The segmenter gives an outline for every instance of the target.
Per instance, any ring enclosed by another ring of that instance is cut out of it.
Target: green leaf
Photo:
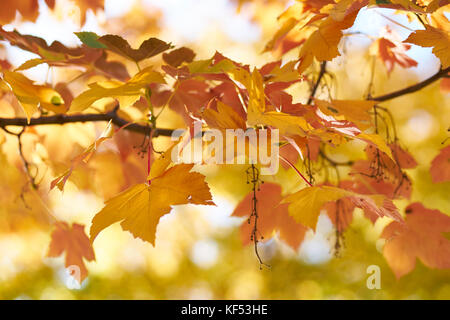
[[[75,33],[82,43],[92,48],[105,49],[108,47],[102,43],[98,41],[99,37],[96,33],[92,32],[75,32]]]

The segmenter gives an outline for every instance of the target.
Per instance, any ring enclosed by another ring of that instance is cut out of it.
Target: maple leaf
[[[246,129],[246,125],[245,121],[234,109],[218,100],[216,106],[217,111],[211,108],[205,109],[202,113],[202,117],[210,128],[223,129]]]
[[[415,268],[416,258],[419,258],[427,267],[432,268],[445,269],[450,268],[450,241],[442,234],[450,231],[450,217],[437,210],[427,209],[420,203],[416,202],[408,206],[405,210],[406,216],[405,223],[391,222],[383,231],[381,235],[386,241],[383,252],[388,264],[393,271],[397,278],[399,278],[409,273]]]
[[[407,151],[402,148],[398,143],[390,143],[389,146],[396,161],[399,166],[404,169],[412,169],[416,167],[417,163],[413,156]]]
[[[259,72],[264,75],[265,82],[275,83],[280,82],[287,82],[291,84],[300,80],[301,78],[299,72],[295,68],[298,61],[297,60],[293,60],[286,63],[281,66],[281,62],[274,63],[273,68],[269,68],[268,72],[263,71],[264,65]]]
[[[302,60],[298,68],[299,73],[303,73],[309,65],[313,62],[313,58],[315,58],[319,61],[331,60],[340,54],[338,49],[338,45],[343,35],[342,31],[351,27],[356,19],[357,12],[347,15],[342,21],[336,21],[331,17],[329,17],[323,21],[322,21],[317,30],[313,32],[303,45],[298,56]]]
[[[168,53],[163,53],[162,57],[164,61],[168,64],[173,67],[177,67],[183,63],[184,62],[188,62],[186,63],[192,62],[196,54],[195,54],[193,50],[186,47],[182,47],[174,50]]]
[[[330,102],[315,99],[315,104],[324,114],[329,115],[334,117],[343,116],[345,119],[354,123],[361,127],[366,127],[370,122],[371,117],[368,111],[371,110],[376,103],[375,101],[365,100],[333,100]]]
[[[441,150],[439,154],[432,160],[431,165],[430,171],[433,183],[437,183],[441,182],[450,181],[450,145]]]
[[[325,186],[311,186],[303,189],[284,198],[281,203],[289,203],[289,214],[298,222],[310,228],[315,229],[318,219],[321,210],[325,204],[331,201],[336,201],[348,197],[354,205],[368,211],[381,217],[387,216],[401,222],[401,218],[392,202],[382,195],[364,195],[355,193],[350,191],[335,187]]]
[[[57,40],[48,45],[44,39],[30,35],[24,35],[15,30],[13,31],[5,31],[0,25],[0,35],[12,45],[33,53],[41,57],[28,60],[16,70],[25,70],[43,63],[46,63],[51,66],[81,66],[89,70],[111,77],[116,78],[123,81],[129,79],[128,71],[122,63],[115,61],[107,61],[106,53],[102,50],[86,46],[78,47],[67,47]]]
[[[404,42],[411,43],[418,45],[422,47],[433,47],[432,52],[439,58],[443,69],[450,67],[450,24],[447,20],[447,25],[448,29],[444,30],[433,27],[429,25],[425,25],[426,30],[417,30],[411,34],[409,36]]]
[[[394,160],[391,149],[389,147],[381,136],[377,134],[371,134],[361,133],[354,137],[355,138],[364,141],[370,145],[374,146],[375,147],[379,150],[386,154],[387,156],[393,160]]]
[[[20,13],[24,20],[28,20],[34,22],[37,18],[39,14],[39,10],[38,0],[24,0],[20,1],[14,0],[2,0],[0,3],[0,24],[7,24],[13,21],[16,16],[16,12]]]
[[[450,90],[450,74],[448,74],[446,78],[442,79],[440,83],[440,87],[443,92],[449,92]]]
[[[105,141],[113,137],[114,131],[112,121],[110,121],[102,133],[96,141],[89,146],[80,154],[73,159],[72,159],[70,168],[62,174],[53,180],[51,182],[50,186],[50,190],[56,187],[61,191],[63,191],[65,184],[77,166],[84,162],[87,163],[91,157],[96,151],[101,144]]]
[[[164,76],[160,73],[152,70],[152,67],[147,67],[138,73],[125,83],[118,81],[106,81],[93,83],[89,85],[89,89],[76,97],[72,102],[70,108],[70,112],[80,112],[90,107],[95,102],[100,99],[107,97],[117,99],[119,102],[120,107],[124,108],[129,106],[136,102],[140,97],[145,95],[145,88],[151,83],[165,83]]]
[[[388,37],[384,37],[377,40],[375,44],[378,48],[378,54],[381,59],[386,67],[389,75],[393,71],[395,64],[397,64],[404,68],[414,67],[418,65],[417,61],[409,57],[406,53],[410,48],[411,46]],[[387,27],[387,33],[388,35],[393,32]]]
[[[145,183],[136,185],[126,190],[105,202],[105,207],[99,212],[95,216],[92,221],[90,232],[91,243],[102,230],[114,223],[120,222],[122,229],[131,233],[136,237],[155,245],[155,239],[156,229],[160,219],[164,215],[169,213],[174,205],[189,204],[214,205],[209,188],[204,179],[206,177],[199,173],[190,172],[194,164],[177,164],[162,173],[162,174],[151,179],[149,184]]]
[[[75,266],[79,268],[80,272],[78,280],[80,284],[87,276],[88,272],[83,259],[90,261],[95,261],[95,255],[91,244],[87,236],[84,231],[84,226],[75,223],[70,226],[65,222],[55,222],[55,229],[51,235],[51,241],[49,246],[48,257],[55,257],[59,256],[65,252],[65,265],[67,269],[71,266]]]
[[[169,107],[182,116],[186,124],[190,125],[193,121],[192,115],[196,117],[200,115],[201,108],[205,106],[213,97],[213,96],[209,89],[209,85],[203,81],[195,79],[186,79],[188,80],[181,81],[174,91],[171,92],[172,98],[169,102]]]
[[[288,213],[288,204],[279,204],[282,198],[281,193],[281,186],[276,183],[266,183],[262,184],[256,195],[258,200],[256,205],[258,216],[257,232],[261,237],[261,241],[267,241],[272,237],[274,232],[279,232],[279,237],[294,249],[297,249],[303,240],[307,229],[302,225],[296,222]],[[246,217],[250,216],[252,209],[252,202],[253,192],[251,192],[239,203],[233,212],[231,216]],[[251,237],[253,225],[246,220],[241,226],[240,232],[243,245],[247,245],[252,242]]]
[[[305,132],[312,128],[304,118],[277,111],[267,110],[263,79],[259,71],[255,68],[251,74],[243,68],[238,68],[229,71],[229,74],[237,81],[244,85],[248,91],[249,99],[247,110],[247,123],[249,126],[260,125],[272,126],[279,129],[281,135],[297,134],[303,136]]]
[[[152,37],[142,42],[138,49],[133,49],[127,41],[120,36],[108,34],[101,37],[92,32],[87,33],[85,32],[81,32],[76,34],[82,42],[93,48],[104,48],[114,52],[130,60],[137,62],[150,58],[172,48],[172,45],[156,38]]]
[[[85,24],[86,20],[86,14],[87,10],[91,9],[94,13],[98,10],[103,10],[104,8],[104,0],[71,0],[74,1],[79,8],[80,10],[80,24],[81,26]]]
[[[337,21],[341,21],[347,16],[352,13],[359,12],[360,9],[367,5],[369,1],[367,0],[340,0],[330,9],[329,13],[332,18]]]
[[[387,154],[377,151],[380,150],[370,144],[365,150],[368,160],[359,160],[354,163],[351,174],[355,173],[360,175],[359,177],[358,190],[352,189],[362,193],[378,193],[383,194],[391,198],[402,196],[406,198],[410,197],[412,189],[412,185],[411,180],[408,176],[402,169],[411,169],[417,166],[415,159],[406,151],[401,148],[397,143],[392,143],[388,145],[392,152],[392,159]]]
[[[10,87],[15,96],[19,102],[25,113],[28,120],[29,121],[31,117],[38,109],[38,107],[57,113],[65,113],[67,110],[61,95],[53,89],[47,86],[37,85],[32,81],[20,73],[6,70],[2,70],[3,75],[2,86],[3,89]],[[8,84],[5,86],[5,82]]]

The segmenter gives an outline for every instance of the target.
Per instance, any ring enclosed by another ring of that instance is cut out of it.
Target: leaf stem
[[[300,171],[296,168],[294,164],[293,164],[288,160],[282,156],[280,154],[279,157],[281,159],[290,165],[298,174],[311,188],[313,186]]]

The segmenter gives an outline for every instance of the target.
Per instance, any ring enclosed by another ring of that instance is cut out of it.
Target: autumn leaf
[[[174,50],[168,53],[163,53],[162,57],[165,62],[171,66],[176,67],[177,67],[183,63],[184,62],[188,62],[186,63],[192,62],[196,54],[195,54],[193,50],[186,47],[182,47]]]
[[[264,88],[264,83],[261,75],[257,69],[254,69],[251,74],[246,70],[242,68],[236,68],[228,73],[237,81],[244,85],[247,89],[249,97],[249,102],[247,108],[247,124],[250,126],[261,125],[272,126],[278,128],[280,132],[280,135],[299,135],[303,136],[306,132],[312,128],[304,118],[277,111],[267,110],[266,105],[266,100]]]
[[[450,24],[447,19],[448,30],[444,30],[433,27],[429,25],[425,25],[426,30],[417,30],[410,35],[404,42],[411,43],[418,45],[422,47],[433,47],[432,52],[439,58],[443,69],[450,67]]]
[[[100,49],[86,46],[76,47],[68,47],[57,41],[52,42],[49,46],[43,38],[30,35],[24,35],[15,30],[13,31],[6,31],[0,25],[0,36],[12,45],[33,53],[39,56],[39,58],[35,58],[25,62],[17,70],[24,70],[45,63],[51,66],[72,66],[83,67],[89,72],[97,73],[110,78],[115,78],[124,81],[129,79],[128,71],[124,65],[117,61],[107,61],[106,52]]]
[[[325,204],[331,201],[335,201],[349,197],[355,206],[371,212],[381,217],[387,216],[401,222],[401,218],[392,202],[382,195],[363,195],[339,188],[328,186],[314,186],[305,188],[284,198],[281,203],[289,203],[289,214],[298,222],[310,228],[315,229],[318,219],[321,210]]]
[[[75,278],[81,283],[87,276],[88,272],[83,260],[91,261],[95,261],[95,255],[91,244],[87,236],[84,231],[84,226],[75,223],[70,226],[65,222],[58,222],[55,223],[55,230],[52,232],[50,245],[49,246],[48,257],[57,257],[65,252],[65,264],[66,268],[73,266],[78,267],[80,271],[79,278]],[[72,276],[78,276],[75,272]]]
[[[67,110],[64,101],[59,93],[53,89],[47,86],[37,85],[32,81],[20,73],[6,70],[2,70],[3,74],[3,81],[7,83],[22,107],[29,122],[31,117],[38,109],[40,107],[46,110],[52,111],[56,113],[65,113]]]
[[[340,0],[331,8],[329,13],[332,18],[337,21],[341,21],[347,16],[352,13],[357,12],[363,7],[367,5],[369,1],[367,0]]]
[[[104,48],[114,52],[130,60],[137,62],[150,58],[167,50],[173,47],[172,45],[156,38],[150,38],[141,43],[140,47],[137,49],[133,49],[127,41],[118,35],[110,35],[98,36],[92,32],[81,32],[76,34],[84,44],[93,48]]]
[[[392,143],[388,145],[391,150],[395,160],[400,167],[404,169],[412,169],[416,167],[417,163],[413,156],[406,150],[401,147],[398,143]]]
[[[90,145],[80,154],[73,159],[72,159],[70,168],[62,174],[53,180],[51,182],[50,186],[50,190],[56,187],[62,192],[67,181],[76,167],[80,165],[82,162],[87,163],[91,157],[96,151],[101,144],[106,140],[112,138],[114,134],[114,130],[113,125],[111,120],[102,133],[96,141]]]
[[[0,3],[0,24],[7,24],[14,20],[16,16],[16,12],[19,12],[23,19],[31,21],[35,21],[39,14],[39,7],[38,0],[24,0],[20,1],[14,0],[2,0]]]
[[[450,267],[450,241],[444,237],[443,233],[450,232],[450,217],[437,210],[427,209],[420,203],[416,202],[408,206],[405,210],[406,216],[405,223],[391,222],[383,231],[381,237],[387,240],[386,241],[383,251],[384,256],[397,278],[404,276],[413,270],[416,264],[416,258],[420,259],[428,268],[446,269]]]
[[[380,135],[376,134],[359,133],[355,138],[364,141],[373,146],[384,153],[390,158],[394,160],[391,149],[389,147]]]
[[[335,117],[341,116],[345,118],[345,119],[354,123],[361,127],[367,127],[370,122],[371,117],[368,111],[371,110],[376,103],[375,101],[365,100],[333,100],[329,102],[321,100],[315,100],[315,104],[324,114],[329,115]]]
[[[303,73],[309,65],[313,62],[313,58],[315,58],[319,61],[329,61],[340,55],[338,49],[338,45],[343,35],[342,31],[351,27],[356,19],[357,12],[347,15],[342,21],[335,21],[331,16],[321,22],[317,30],[313,32],[303,45],[298,56],[302,60],[298,68],[299,73]]]
[[[280,63],[276,63],[265,76],[267,82],[275,83],[280,82],[294,82],[302,80],[299,73],[295,68],[298,61],[297,60],[293,60],[285,63],[282,67]]]
[[[439,154],[432,160],[431,165],[430,171],[433,183],[437,183],[441,182],[450,181],[450,145],[441,150]]]
[[[82,26],[85,24],[86,20],[86,14],[87,10],[91,9],[94,13],[98,10],[103,10],[104,8],[104,0],[74,0],[77,6],[79,7],[80,11],[80,25]]]
[[[246,130],[246,125],[245,120],[235,111],[229,106],[225,104],[220,101],[217,101],[217,111],[211,108],[208,108],[203,111],[202,116],[210,128],[223,129],[241,129]]]
[[[407,55],[406,52],[410,49],[410,45],[405,44],[400,42],[394,42],[389,39],[384,38],[380,38],[376,43],[378,47],[378,54],[381,59],[386,67],[389,75],[393,70],[396,64],[404,68],[414,67],[418,65],[417,61],[416,61]]]
[[[154,71],[149,66],[138,73],[125,83],[118,81],[106,81],[93,83],[89,85],[89,89],[76,97],[72,102],[70,109],[71,112],[80,112],[90,107],[95,102],[103,98],[113,98],[119,101],[120,107],[125,108],[131,105],[138,100],[141,96],[145,96],[145,87],[151,83],[166,83],[161,73]]]
[[[303,240],[307,229],[302,225],[296,222],[288,213],[288,204],[279,204],[282,198],[281,193],[281,186],[277,184],[267,182],[262,184],[256,195],[258,200],[256,206],[258,215],[257,232],[261,237],[261,241],[266,241],[273,237],[275,233],[279,233],[279,237],[295,250],[297,249]],[[253,192],[251,192],[239,203],[233,212],[231,216],[244,217],[249,217],[252,210],[252,202]],[[247,245],[251,243],[251,239],[253,224],[245,220],[241,226],[240,232],[243,245]]]
[[[170,213],[173,205],[189,204],[214,205],[208,186],[203,175],[195,172],[190,172],[194,164],[178,164],[165,171],[160,175],[151,179],[150,184],[145,183],[136,185],[124,191],[118,195],[110,199],[105,203],[105,207],[93,217],[90,234],[91,243],[102,230],[116,222],[121,222],[121,226],[123,230],[128,231],[135,237],[151,243],[154,246],[155,240],[156,229],[160,219],[164,215]]]

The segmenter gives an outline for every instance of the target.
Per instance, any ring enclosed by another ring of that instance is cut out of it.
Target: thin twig
[[[0,128],[5,128],[8,126],[19,126],[24,127],[40,125],[47,125],[58,124],[60,125],[68,123],[85,122],[94,122],[111,121],[116,125],[126,130],[144,134],[148,134],[152,129],[150,126],[142,125],[135,123],[131,123],[124,119],[118,116],[116,108],[108,113],[90,114],[81,114],[69,115],[61,114],[49,116],[43,116],[36,118],[31,118],[29,122],[26,118],[0,118]],[[171,136],[173,131],[172,129],[165,129],[157,128],[153,134],[153,137],[162,136]]]
[[[411,86],[404,88],[400,90],[394,91],[390,93],[375,97],[373,97],[369,100],[372,100],[380,102],[385,101],[399,97],[408,94],[413,93],[427,86],[441,78],[446,76],[450,71],[450,67],[448,67],[444,69],[440,69],[439,71],[429,78],[423,81]]]
[[[319,74],[317,79],[314,85],[310,95],[307,102],[308,106],[312,101],[315,95],[320,83],[322,79],[322,78],[326,72],[326,65],[327,61],[323,61],[321,64]]]

